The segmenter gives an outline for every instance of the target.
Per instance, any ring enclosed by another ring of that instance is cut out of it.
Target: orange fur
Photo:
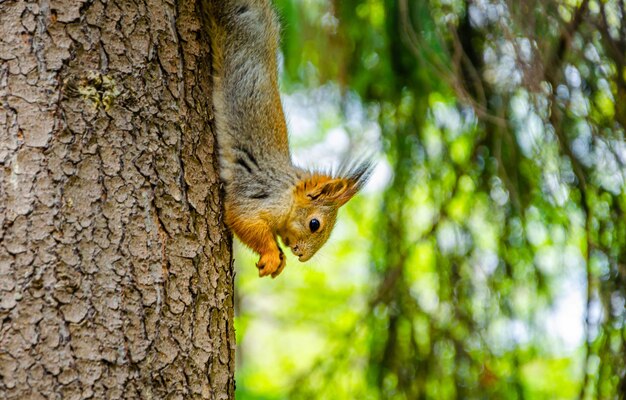
[[[285,257],[276,240],[276,236],[268,223],[261,218],[251,219],[247,219],[227,208],[226,213],[226,221],[228,225],[244,244],[260,255],[260,258],[256,265],[259,270],[259,277],[270,275],[275,278],[284,269],[286,262]]]

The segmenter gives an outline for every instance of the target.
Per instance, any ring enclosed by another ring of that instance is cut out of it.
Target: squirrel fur
[[[287,126],[280,98],[278,80],[279,21],[269,0],[208,0],[208,19],[213,59],[214,79],[213,102],[220,160],[220,174],[225,190],[225,216],[227,225],[243,243],[261,256],[257,264],[261,277],[270,275],[275,278],[285,267],[286,259],[277,241],[277,235],[302,262],[310,259],[327,240],[334,226],[338,209],[357,193],[371,173],[372,165],[369,161],[347,163],[335,174],[310,171],[297,167],[292,163],[289,146]]]

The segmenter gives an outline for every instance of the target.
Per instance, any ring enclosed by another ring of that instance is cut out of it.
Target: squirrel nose
[[[302,255],[302,252],[299,251],[299,249],[298,245],[294,245],[292,248],[292,252],[299,257],[303,256]]]

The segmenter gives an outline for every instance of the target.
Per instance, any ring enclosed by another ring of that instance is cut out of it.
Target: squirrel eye
[[[309,225],[311,232],[316,232],[320,227],[320,222],[316,219],[315,218],[310,221]]]

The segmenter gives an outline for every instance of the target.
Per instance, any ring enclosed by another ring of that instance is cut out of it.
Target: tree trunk
[[[221,399],[234,398],[233,277],[230,236],[223,226],[215,140],[212,129],[210,49],[199,0],[131,2],[127,1],[40,1],[34,4],[17,0],[0,3],[0,399],[78,398],[131,398],[154,399],[200,398]]]

